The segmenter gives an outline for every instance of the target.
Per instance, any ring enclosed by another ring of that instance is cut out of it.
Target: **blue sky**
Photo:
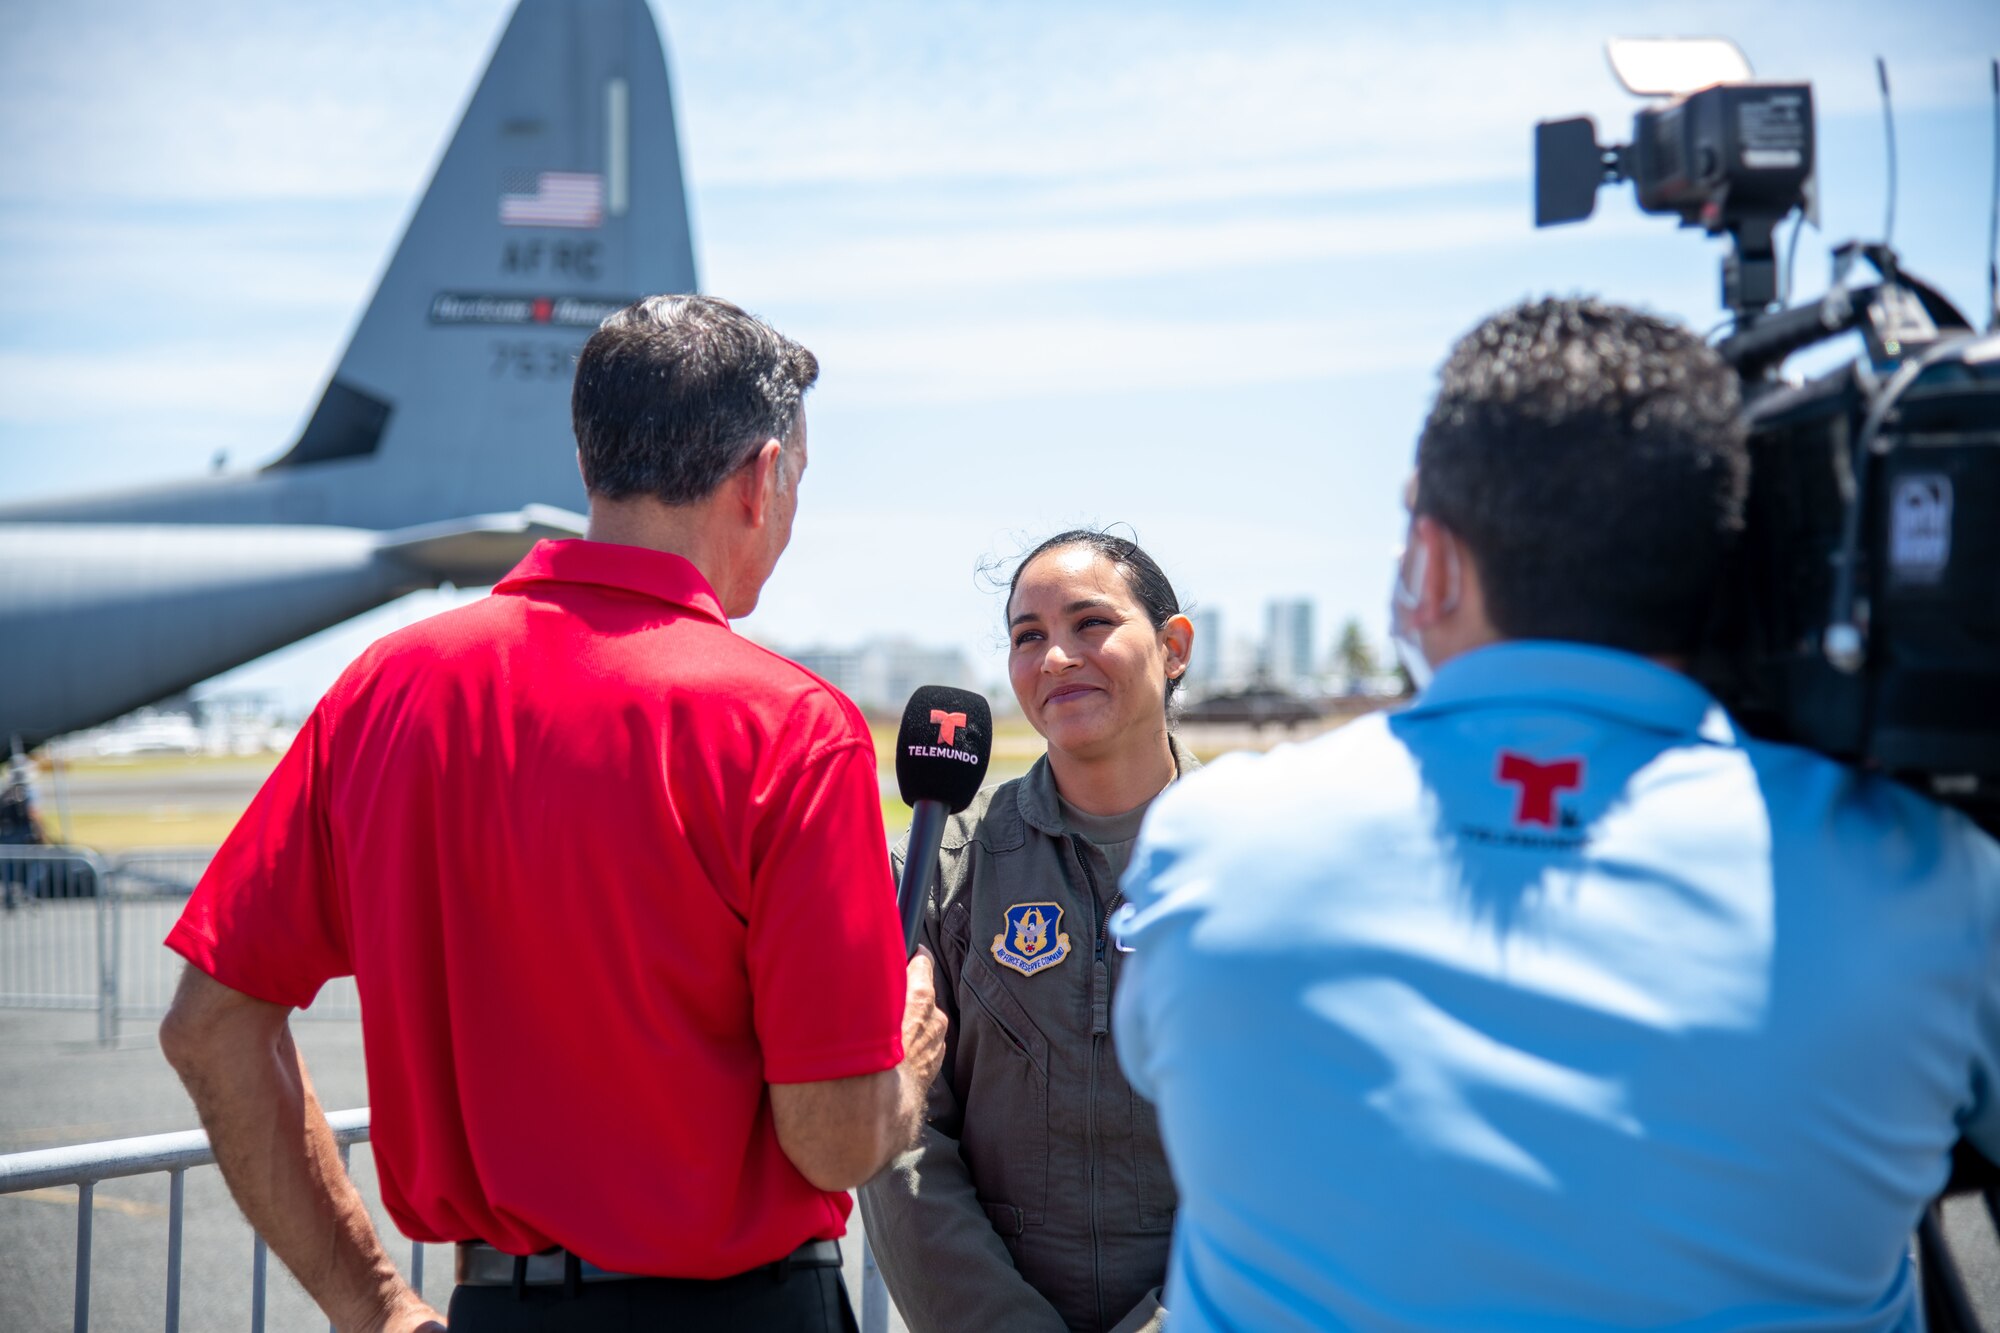
[[[1531,123],[1583,111],[1622,138],[1634,106],[1607,74],[1601,43],[1609,35],[1727,33],[1763,76],[1813,78],[1819,105],[1824,232],[1802,240],[1798,293],[1824,286],[1827,241],[1881,233],[1886,177],[1872,57],[1887,56],[1896,92],[1902,175],[1896,239],[1908,263],[1972,311],[1983,307],[1992,114],[1987,59],[2000,51],[2000,6],[1961,0],[1911,4],[1329,5],[658,3],[676,92],[702,281],[812,345],[826,370],[812,401],[813,460],[794,548],[746,629],[771,643],[842,642],[881,632],[961,643],[998,680],[998,604],[976,568],[1073,522],[1129,522],[1193,602],[1221,610],[1229,638],[1255,633],[1267,596],[1314,596],[1324,639],[1351,613],[1380,635],[1402,481],[1435,369],[1451,340],[1489,310],[1531,294],[1589,291],[1713,325],[1720,245],[1635,212],[1626,189],[1605,193],[1591,223],[1537,234],[1528,223]],[[0,64],[0,499],[197,474],[217,452],[248,468],[283,450],[323,383],[508,13],[505,0],[173,5],[144,0],[10,0]],[[371,636],[444,603],[423,594],[235,676],[309,699]]]

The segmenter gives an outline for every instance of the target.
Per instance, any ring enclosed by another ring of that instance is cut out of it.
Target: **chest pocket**
[[[1025,1226],[1041,1225],[1047,1200],[1050,1147],[1049,1122],[1049,1052],[1047,1039],[997,973],[994,965],[975,948],[966,948],[957,986],[961,1027],[951,1077],[962,1111],[960,1148],[981,1203],[1017,1209]],[[949,909],[944,926],[948,935],[961,936],[967,932],[969,915],[961,902]]]

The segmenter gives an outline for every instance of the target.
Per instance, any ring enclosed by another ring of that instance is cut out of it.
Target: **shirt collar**
[[[1473,650],[1445,662],[1408,712],[1418,714],[1497,704],[1542,703],[1561,709],[1590,712],[1668,734],[1696,735],[1705,740],[1726,744],[1736,740],[1736,731],[1724,710],[1702,686],[1686,675],[1630,653],[1594,645],[1547,641],[1507,641]]]
[[[1016,798],[1021,815],[1029,825],[1050,836],[1061,837],[1067,832],[1061,809],[1061,803],[1046,753],[1039,757],[1019,785]],[[1176,766],[1175,780],[1200,768],[1200,762],[1182,744],[1178,737],[1170,734],[1169,742]]]
[[[685,557],[651,549],[583,539],[541,540],[494,589],[499,593],[521,592],[530,584],[545,582],[594,585],[634,593],[669,603],[726,625],[728,621],[717,596],[700,570]]]

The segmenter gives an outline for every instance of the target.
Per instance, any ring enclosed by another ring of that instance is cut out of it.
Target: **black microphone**
[[[898,896],[907,953],[914,955],[922,912],[937,876],[940,845],[947,817],[966,808],[978,792],[990,759],[993,735],[990,706],[983,695],[950,687],[930,685],[917,688],[905,708],[896,742],[896,771],[901,797],[914,812]]]

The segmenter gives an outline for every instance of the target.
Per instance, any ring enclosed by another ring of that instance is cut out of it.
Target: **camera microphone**
[[[980,788],[990,760],[993,732],[989,702],[977,693],[933,684],[916,689],[905,708],[896,742],[896,773],[901,796],[914,812],[898,896],[907,953],[914,954],[922,911],[937,877],[939,853],[946,818],[966,808]]]

